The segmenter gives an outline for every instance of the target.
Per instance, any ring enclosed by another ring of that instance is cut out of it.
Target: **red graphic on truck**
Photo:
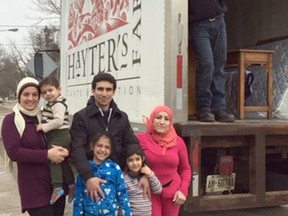
[[[92,0],[88,1],[82,0],[76,0],[70,4],[69,9],[68,33],[69,49],[76,47],[80,45],[98,37],[106,33],[114,30],[128,23],[129,0]]]

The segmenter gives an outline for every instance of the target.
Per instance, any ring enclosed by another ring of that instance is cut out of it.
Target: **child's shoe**
[[[68,203],[74,202],[73,201],[75,197],[75,185],[73,184],[74,185],[69,185],[69,190],[68,199]]]
[[[64,190],[61,188],[55,188],[53,191],[50,201],[50,205],[53,205],[60,197],[64,195]]]

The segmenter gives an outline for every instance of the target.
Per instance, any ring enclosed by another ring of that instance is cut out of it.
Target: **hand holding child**
[[[101,196],[104,200],[105,199],[105,195],[100,186],[102,184],[104,184],[108,181],[99,178],[97,177],[93,177],[89,179],[88,180],[86,183],[87,190],[89,195],[92,200],[98,203],[99,203]]]
[[[48,154],[47,156],[49,160],[53,163],[59,164],[60,163],[64,161],[67,156],[69,156],[69,154],[68,150],[60,146],[52,145],[52,148],[48,150]]]
[[[42,124],[38,124],[36,128],[37,131],[42,131],[43,129]]]

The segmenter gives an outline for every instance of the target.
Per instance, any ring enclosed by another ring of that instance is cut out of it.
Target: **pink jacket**
[[[152,170],[153,170],[163,186],[163,190],[162,194],[167,198],[173,198],[173,197],[177,190],[181,191],[187,198],[188,194],[188,190],[191,182],[192,175],[191,168],[189,161],[188,152],[185,144],[182,138],[178,136],[177,141],[175,146],[171,148],[168,148],[165,155],[162,155],[163,148],[153,141],[149,133],[143,133],[136,135],[139,141],[147,159],[151,165]]]

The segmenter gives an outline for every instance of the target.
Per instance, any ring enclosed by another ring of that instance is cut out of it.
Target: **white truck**
[[[95,74],[103,72],[112,74],[117,80],[116,101],[120,108],[128,113],[131,122],[142,123],[142,114],[148,115],[156,105],[166,104],[175,110],[176,121],[187,121],[187,77],[187,12],[187,1],[157,0],[145,0],[131,1],[125,0],[103,1],[62,1],[61,42],[61,82],[72,114],[86,105],[87,100],[91,93],[91,82]]]
[[[91,83],[94,76],[98,73],[110,73],[117,79],[117,87],[115,99],[119,107],[127,113],[136,133],[143,130],[142,115],[149,115],[153,108],[158,105],[165,104],[171,107],[175,114],[175,126],[179,134],[186,141],[193,170],[193,180],[188,199],[184,207],[184,212],[193,212],[281,205],[288,204],[286,184],[280,184],[280,189],[273,189],[268,183],[269,172],[266,155],[274,155],[281,154],[278,159],[286,155],[288,139],[288,124],[282,121],[278,122],[271,120],[268,125],[265,121],[237,121],[231,124],[215,123],[202,123],[188,120],[193,100],[193,92],[188,90],[194,86],[190,71],[195,65],[188,57],[188,1],[178,0],[66,0],[61,2],[62,9],[61,20],[61,49],[60,80],[71,114],[76,112],[85,106],[91,93]],[[215,172],[214,168],[218,160],[215,153],[219,149],[224,149],[227,157],[223,157],[221,166],[229,170],[228,175]]]

